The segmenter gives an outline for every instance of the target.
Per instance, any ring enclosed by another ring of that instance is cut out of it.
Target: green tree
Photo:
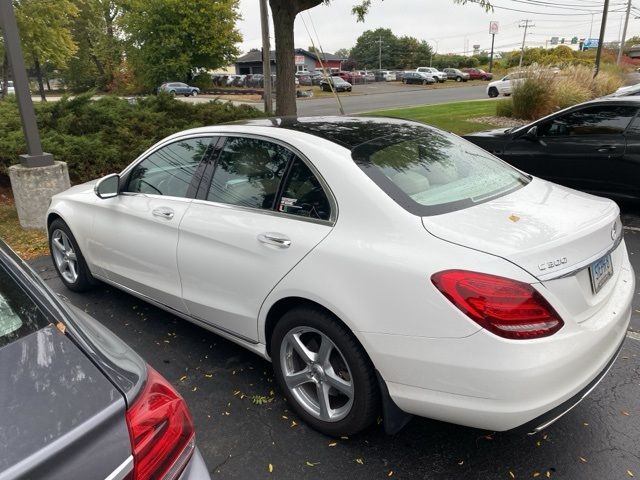
[[[632,46],[640,44],[640,36],[634,36],[625,41],[624,48],[624,52],[626,53]]]
[[[295,71],[294,54],[294,24],[296,16],[302,12],[322,4],[329,4],[331,0],[269,0],[273,18],[276,47],[276,73],[279,80],[276,86],[276,95],[277,99],[276,110],[276,115],[296,115],[296,91],[294,75]],[[371,6],[373,0],[361,0],[353,7],[352,11],[359,21],[363,21]],[[463,4],[472,2],[486,9],[491,8],[488,0],[452,0],[456,3]]]
[[[131,62],[136,78],[148,92],[166,81],[189,81],[198,69],[213,69],[229,64],[239,53],[236,44],[241,41],[241,36],[235,26],[240,17],[238,10],[239,0],[175,0],[122,0],[123,12],[119,19],[126,41],[127,58]]]
[[[114,0],[74,0],[79,12],[73,22],[72,29],[73,37],[78,46],[78,51],[68,63],[67,67],[63,72],[63,77],[68,85],[75,91],[80,91],[95,88],[107,90],[113,81],[114,75],[121,63],[123,54],[123,47],[117,27],[116,20],[122,11],[119,6]]]
[[[43,77],[43,64],[52,65],[58,68],[63,67],[77,50],[70,28],[72,20],[78,13],[77,7],[69,0],[14,0],[13,2],[25,58],[25,61],[33,65],[34,71],[37,78],[40,95],[42,100],[46,100]]]
[[[379,65],[386,68],[395,68],[397,54],[400,49],[398,43],[398,38],[394,35],[390,29],[379,28],[375,30],[368,30],[358,37],[356,44],[351,51],[351,57],[356,63],[358,68],[365,69],[379,68]]]
[[[347,48],[341,48],[335,51],[335,55],[339,57],[345,59],[350,59],[351,49]]]

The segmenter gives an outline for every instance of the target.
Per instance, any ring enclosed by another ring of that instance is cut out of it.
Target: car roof
[[[270,127],[276,129],[284,129],[312,135],[319,137],[351,150],[364,143],[396,133],[402,133],[409,127],[419,126],[429,128],[426,124],[395,118],[383,117],[321,116],[323,117],[275,117],[264,119],[252,119],[228,123],[225,125],[238,125],[248,127],[248,131],[253,127]]]

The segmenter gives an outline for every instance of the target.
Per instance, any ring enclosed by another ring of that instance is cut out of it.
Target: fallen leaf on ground
[[[626,411],[622,411],[622,413],[621,411],[622,415],[627,416],[631,415]]]
[[[394,472],[392,470],[388,472],[387,476],[389,477],[393,476]]]
[[[330,447],[335,447],[337,444],[337,442],[331,442],[327,445]]]
[[[273,466],[272,464],[268,464],[268,469],[269,473],[272,473],[273,471]]]
[[[179,381],[183,381],[188,378],[187,377],[186,375],[184,376],[182,376],[179,380]]]
[[[313,467],[319,464],[321,462],[316,462],[314,463],[307,461],[305,462],[307,466],[312,467]]]
[[[635,476],[633,472],[629,470],[627,470],[627,472],[625,473],[627,473],[629,477],[633,477]]]
[[[587,460],[583,457],[579,457],[580,461],[584,463],[587,463]]]
[[[515,479],[516,478],[514,473],[511,471],[509,471],[509,474],[512,479]]]

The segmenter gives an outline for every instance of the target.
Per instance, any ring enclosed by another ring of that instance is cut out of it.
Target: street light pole
[[[606,27],[607,16],[609,7],[609,0],[604,0],[603,14],[602,18],[600,31],[595,63],[594,74],[594,78],[599,74],[600,63],[603,46]]]
[[[269,22],[267,0],[260,0],[261,29],[262,31],[262,51],[263,69],[264,103],[265,113],[269,116],[273,114],[272,90],[271,75],[271,59],[270,50],[269,27]]]
[[[617,62],[618,66],[621,62],[626,36],[629,18],[630,16],[631,0],[628,0],[625,20],[618,53]]]
[[[11,0],[0,0],[0,23],[3,33],[6,52],[12,72],[16,97],[22,121],[22,126],[27,146],[27,155],[20,155],[21,164],[26,167],[37,167],[54,165],[53,155],[43,152],[42,148],[29,87],[27,75],[14,10]]]

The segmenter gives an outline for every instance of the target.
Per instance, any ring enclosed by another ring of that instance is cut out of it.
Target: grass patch
[[[472,118],[491,116],[496,116],[496,102],[492,100],[483,100],[481,101],[471,101],[413,107],[389,110],[381,110],[367,113],[371,115],[395,117],[423,122],[441,129],[461,135],[473,132],[495,128],[495,126],[485,123],[473,122]]]
[[[21,227],[18,218],[17,212],[13,203],[14,202],[2,200],[0,203],[0,238],[6,242],[20,257],[26,260],[40,256],[49,254],[47,236],[45,232],[40,230],[26,230]]]

